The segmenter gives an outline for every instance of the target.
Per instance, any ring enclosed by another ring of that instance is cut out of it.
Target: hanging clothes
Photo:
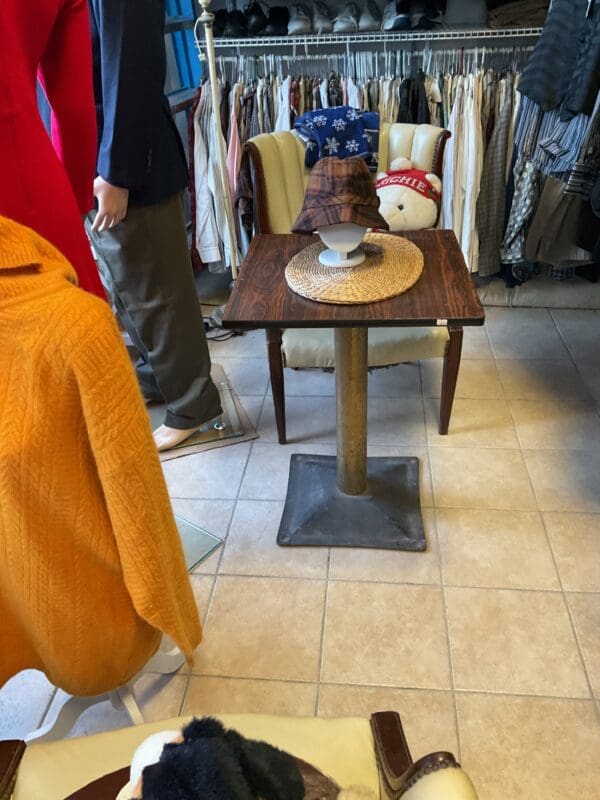
[[[194,245],[203,264],[208,264],[221,261],[220,239],[214,210],[212,193],[209,185],[208,174],[208,155],[204,137],[202,99],[208,92],[209,86],[205,84],[204,89],[199,92],[198,102],[193,115],[194,139],[193,164],[194,180]]]
[[[226,205],[231,199],[223,195],[225,190],[229,191],[228,181],[222,184],[219,163],[219,147],[226,149],[224,139],[213,118],[213,107],[210,83],[206,82],[203,87],[197,107],[194,113],[194,166],[195,202],[195,245],[203,262],[209,265],[210,271],[222,271],[235,261],[239,264],[235,231],[230,231]]]
[[[506,182],[508,149],[513,109],[513,100],[514,74],[508,73],[506,80],[505,100],[486,152],[482,173],[480,193],[476,213],[476,223],[480,244],[478,271],[481,276],[489,276],[498,273],[501,267],[500,251],[505,223],[506,207]]]
[[[463,171],[463,147],[461,146],[463,133],[463,89],[464,77],[459,75],[456,84],[456,94],[448,125],[451,136],[447,144],[445,155],[443,171],[442,212],[440,217],[441,227],[454,230],[458,240],[462,239],[463,201],[462,188],[461,184]]]
[[[494,229],[493,246],[498,249],[498,229],[504,217],[500,202],[492,204],[490,197],[497,197],[508,177],[515,140],[519,154],[525,148],[531,158],[541,130],[544,134],[544,159],[560,159],[572,164],[571,151],[563,152],[565,132],[570,124],[575,128],[580,122],[558,121],[541,129],[537,117],[530,128],[521,124],[522,115],[517,116],[520,95],[514,94],[520,74],[511,72],[511,79],[496,70],[500,59],[494,57],[495,70],[485,66],[485,58],[494,55],[493,47],[480,51],[446,51],[443,59],[424,50],[421,70],[414,54],[403,53],[401,59],[387,59],[385,75],[378,76],[378,66],[373,59],[356,60],[356,74],[344,75],[324,66],[332,61],[327,56],[312,75],[302,75],[303,64],[300,58],[296,74],[286,74],[280,62],[275,74],[256,79],[241,94],[237,124],[240,148],[250,138],[268,130],[289,131],[294,127],[294,121],[319,110],[325,117],[347,98],[346,108],[364,113],[376,112],[379,122],[446,125],[453,136],[447,141],[444,168],[443,201],[439,224],[454,230],[471,271],[477,271],[481,236],[476,229],[480,214],[484,230]],[[248,240],[252,232],[252,180],[248,158],[235,161],[236,136],[230,131],[228,154],[229,187],[236,195],[236,207]],[[315,138],[315,151],[336,155],[334,149],[339,147],[339,137],[329,132],[320,146]],[[484,170],[484,159],[493,139],[494,146],[489,161],[490,185],[486,184],[481,209],[478,201]],[[371,137],[371,169],[376,169],[379,124],[364,133]],[[498,258],[489,255],[492,238],[486,235],[485,262],[497,264]],[[402,74],[395,74],[395,65],[402,60]],[[506,56],[513,64],[517,59],[514,52]],[[585,130],[582,124],[578,129],[580,138]],[[520,125],[513,137],[517,117]],[[231,113],[229,124],[234,127],[234,118]],[[211,162],[211,149],[208,145],[208,161]]]
[[[350,107],[357,109],[362,109],[362,94],[359,88],[352,77],[349,77],[347,83],[348,100],[347,103]]]
[[[230,92],[229,99],[230,116],[226,163],[227,167],[229,185],[232,197],[236,197],[238,177],[241,164],[241,153],[240,126],[239,121],[241,110],[241,101],[243,93],[243,84],[240,82],[236,82]]]
[[[580,113],[591,115],[600,85],[600,3],[596,0],[553,0],[540,37],[522,77],[520,91],[532,100],[544,111],[559,109],[561,119],[566,120]]]
[[[463,105],[463,174],[464,178],[463,198],[464,208],[461,235],[460,239],[461,247],[468,269],[472,272],[477,271],[479,248],[479,240],[476,222],[476,207],[479,194],[483,162],[483,141],[480,112],[481,104],[482,74],[469,75],[466,84]]]
[[[275,125],[275,131],[287,131],[291,130],[291,114],[290,95],[292,78],[289,75],[281,84],[279,95],[279,111]]]

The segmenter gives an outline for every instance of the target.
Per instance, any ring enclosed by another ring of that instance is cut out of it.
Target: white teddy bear
[[[434,227],[437,218],[442,186],[441,180],[434,174],[414,169],[411,161],[404,158],[397,158],[392,161],[388,173],[380,173],[377,177],[376,188],[380,201],[379,211],[388,223],[390,231],[408,231],[419,230]]]

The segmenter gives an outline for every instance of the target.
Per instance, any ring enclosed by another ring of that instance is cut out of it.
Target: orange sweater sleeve
[[[106,305],[89,296],[90,311],[86,316],[87,341],[79,343],[71,357],[80,394],[90,445],[96,464],[119,553],[125,583],[137,613],[151,625],[171,637],[189,660],[201,637],[201,627],[168,494],[144,405],[130,361],[111,312]]]

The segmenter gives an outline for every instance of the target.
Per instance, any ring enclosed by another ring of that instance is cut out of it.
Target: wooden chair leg
[[[441,435],[447,436],[460,364],[463,336],[463,330],[460,326],[459,328],[449,328],[449,334],[450,338],[447,344],[444,360],[441,395],[439,431]]]
[[[285,392],[284,385],[284,372],[281,348],[282,346],[282,329],[267,329],[267,338],[269,369],[275,416],[278,435],[278,440],[280,444],[286,444]]]

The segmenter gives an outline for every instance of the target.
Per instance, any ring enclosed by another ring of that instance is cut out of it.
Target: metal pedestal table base
[[[419,492],[419,467],[417,458],[367,458],[367,490],[365,494],[351,496],[341,492],[336,485],[337,458],[333,456],[294,454],[291,459],[287,498],[277,538],[278,544],[284,546],[334,546],[379,548],[412,551],[425,551],[426,545],[421,514]]]

